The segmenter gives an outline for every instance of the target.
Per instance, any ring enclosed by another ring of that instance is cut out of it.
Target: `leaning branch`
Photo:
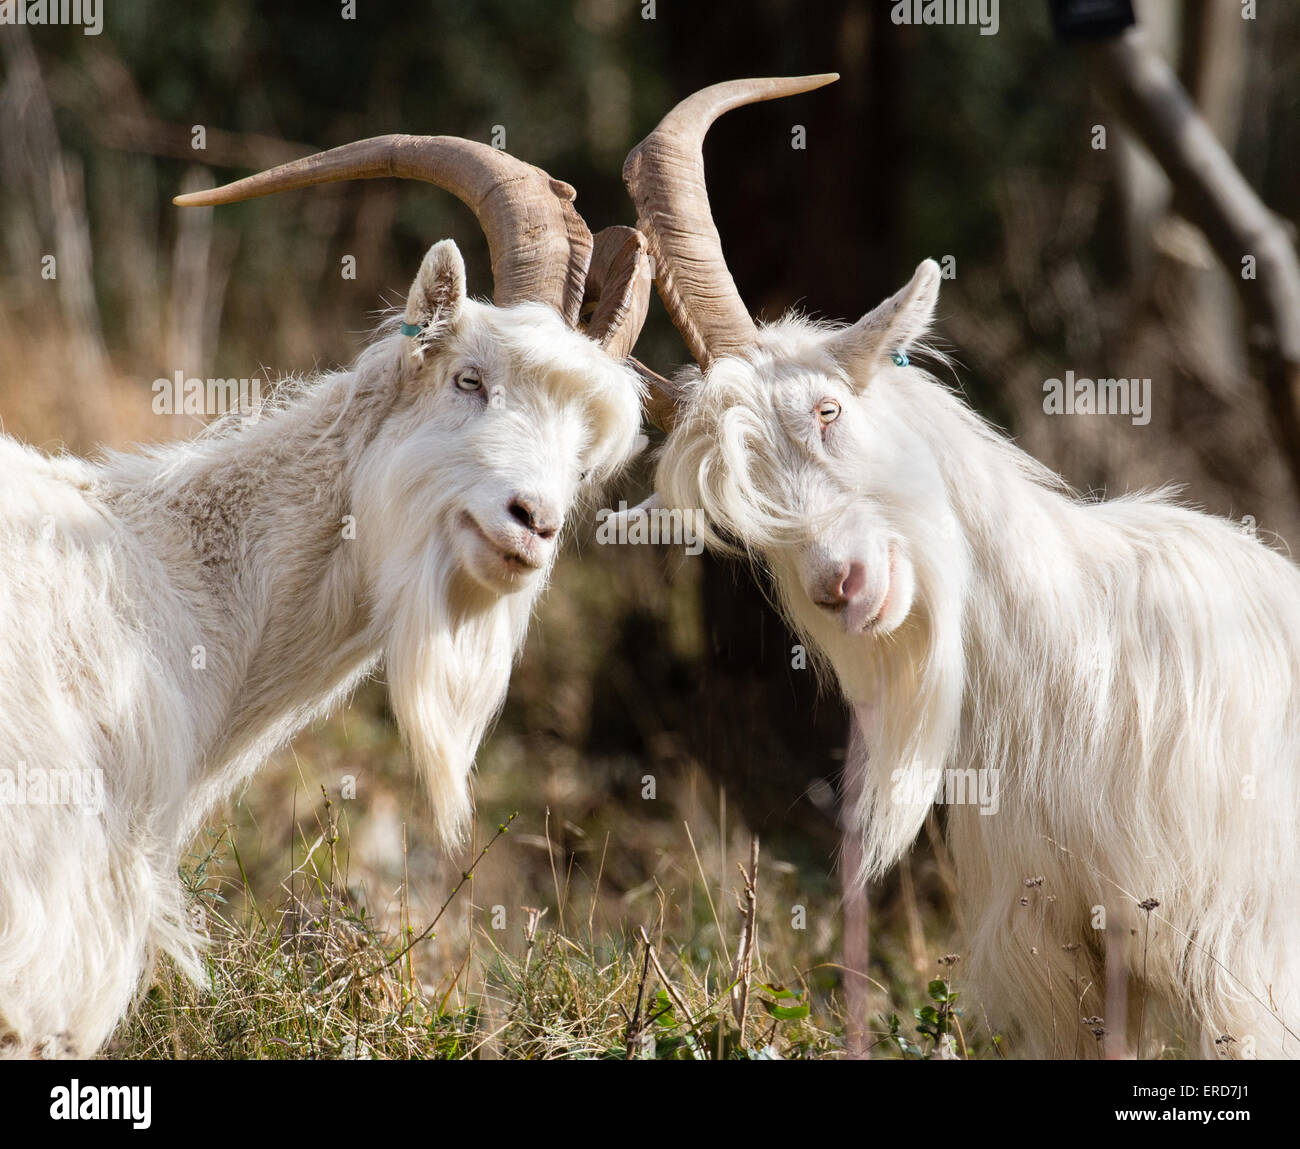
[[[1238,289],[1250,318],[1267,332],[1260,346],[1267,362],[1265,378],[1276,437],[1299,492],[1300,478],[1300,268],[1288,226],[1261,201],[1212,132],[1171,69],[1136,28],[1122,35],[1090,44],[1084,49],[1094,81],[1165,171],[1173,186],[1175,208],[1204,232]],[[1243,273],[1247,256],[1254,260],[1254,278]]]

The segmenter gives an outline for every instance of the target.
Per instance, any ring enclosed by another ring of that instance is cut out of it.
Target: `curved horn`
[[[587,282],[584,308],[593,307],[587,331],[611,356],[621,359],[627,357],[634,347],[648,312],[650,287],[653,276],[653,268],[647,253],[647,240],[637,229],[624,226],[607,227],[596,234]]]
[[[528,300],[550,303],[571,326],[577,326],[593,242],[589,231],[574,205],[574,188],[501,151],[477,142],[446,136],[415,136],[395,134],[358,141],[279,166],[220,187],[175,197],[173,203],[182,206],[206,206],[228,203],[332,181],[386,177],[420,179],[453,193],[473,211],[488,241],[494,280],[494,302],[501,306]]]
[[[728,270],[708,201],[701,142],[716,117],[737,106],[809,91],[839,79],[835,73],[805,77],[744,79],[712,85],[681,101],[627,157],[623,179],[637,207],[638,227],[646,234],[655,263],[657,287],[671,318],[697,362],[707,367],[715,358],[740,351],[753,342],[757,331]]]
[[[647,253],[648,243],[641,231],[623,226],[614,226],[597,233],[588,281],[588,297],[584,305],[595,305],[587,333],[597,339],[608,353],[627,362],[647,385],[643,408],[651,422],[665,432],[671,430],[682,397],[678,386],[631,356],[648,311],[650,285],[654,277],[654,266]]]

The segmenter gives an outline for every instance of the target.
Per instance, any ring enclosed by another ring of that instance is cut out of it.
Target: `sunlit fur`
[[[966,939],[958,975],[973,982],[967,1026],[989,1018],[1021,1056],[1089,1056],[1098,1045],[1079,1019],[1105,1015],[1105,951],[1131,974],[1129,1040],[1142,1013],[1150,1055],[1153,1028],[1195,1054],[1270,1057],[1300,1055],[1300,574],[1290,562],[1228,521],[1178,506],[1164,493],[1099,502],[1082,498],[986,424],[931,374],[891,362],[890,351],[914,342],[930,321],[938,279],[902,326],[889,316],[845,330],[791,319],[765,328],[752,352],[685,375],[687,404],[659,462],[657,488],[664,504],[703,509],[713,528],[712,544],[746,549],[771,570],[784,611],[828,664],[862,731],[846,768],[864,778],[856,819],[864,840],[864,878],[877,877],[909,849],[931,805],[907,801],[894,785],[907,769],[1000,769],[1000,809],[991,816],[969,803],[945,808]],[[813,604],[806,589],[808,556],[815,546],[831,555],[896,553],[911,582],[907,614],[884,629],[848,635],[836,614]],[[843,402],[822,443],[813,408],[827,395]],[[1125,1018],[1109,1018],[1104,1027],[1122,1033]]]
[[[404,337],[391,319],[350,370],[284,386],[256,422],[227,419],[196,440],[90,462],[44,455],[0,436],[0,767],[103,771],[104,806],[94,815],[70,805],[0,805],[0,1038],[9,1054],[93,1054],[122,1015],[155,953],[163,949],[196,973],[196,938],[188,927],[177,871],[181,850],[212,809],[246,782],[273,749],[338,701],[382,659],[395,712],[447,841],[457,841],[469,810],[468,778],[477,743],[503,700],[511,665],[554,554],[554,542],[540,551],[537,571],[513,572],[460,518],[467,510],[492,531],[509,531],[508,498],[525,491],[567,512],[583,489],[611,475],[634,450],[640,422],[636,377],[540,304],[502,309],[444,296],[437,307],[407,306],[427,328],[422,339]],[[437,245],[421,271],[428,287],[443,272],[457,291],[460,258],[451,245]],[[482,375],[482,394],[459,391],[452,377],[468,363]]]

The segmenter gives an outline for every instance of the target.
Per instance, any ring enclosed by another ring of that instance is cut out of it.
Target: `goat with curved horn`
[[[650,288],[644,241],[631,228],[603,233],[595,251],[570,187],[503,153],[464,140],[394,136],[352,144],[177,201],[207,206],[338,179],[405,175],[448,188],[474,210],[490,242],[498,307],[468,297],[462,256],[450,240],[431,246],[404,302],[349,369],[287,384],[250,419],[233,413],[199,438],[96,461],[47,457],[0,434],[0,569],[22,574],[0,585],[0,764],[74,779],[66,802],[0,808],[0,1055],[93,1055],[133,1000],[143,968],[162,950],[203,978],[177,872],[181,853],[210,812],[245,783],[275,749],[382,663],[394,715],[446,843],[458,843],[470,818],[470,774],[479,742],[504,698],[512,665],[577,501],[624,465],[640,444],[642,383],[621,357],[636,338]],[[584,294],[591,296],[593,340],[578,330]]]
[[[862,878],[880,876],[908,851],[935,803],[945,803],[973,996],[1017,1055],[1070,1056],[1077,1043],[1057,1034],[1062,1001],[1071,1031],[1105,1014],[1108,1052],[1125,1049],[1125,1017],[1111,1017],[1102,988],[1126,972],[1152,1011],[1175,1021],[1165,1036],[1195,1056],[1300,1057],[1300,920],[1293,910],[1300,860],[1294,817],[1300,790],[1300,569],[1237,525],[1148,494],[1105,503],[1082,498],[967,407],[955,393],[908,358],[930,326],[939,297],[940,267],[926,259],[904,288],[851,325],[814,324],[793,316],[755,328],[727,272],[705,194],[699,144],[714,116],[741,103],[814,86],[815,81],[739,81],[690,96],[632,154],[624,171],[655,261],[660,294],[699,365],[652,389],[651,407],[672,424],[656,472],[656,499],[671,508],[695,508],[705,542],[754,555],[772,574],[786,618],[830,666],[855,720],[844,769],[857,789],[850,825],[861,836]],[[1150,399],[1135,382],[1123,399],[1135,422]],[[1146,921],[1143,946],[1129,942]]]

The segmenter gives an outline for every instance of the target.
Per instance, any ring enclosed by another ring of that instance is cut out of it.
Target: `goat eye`
[[[833,399],[825,399],[818,405],[817,414],[819,421],[823,424],[828,424],[832,422],[839,416],[841,409],[839,402]]]
[[[471,369],[457,373],[455,377],[455,383],[458,389],[469,392],[478,391],[482,386],[481,378],[477,371]]]

